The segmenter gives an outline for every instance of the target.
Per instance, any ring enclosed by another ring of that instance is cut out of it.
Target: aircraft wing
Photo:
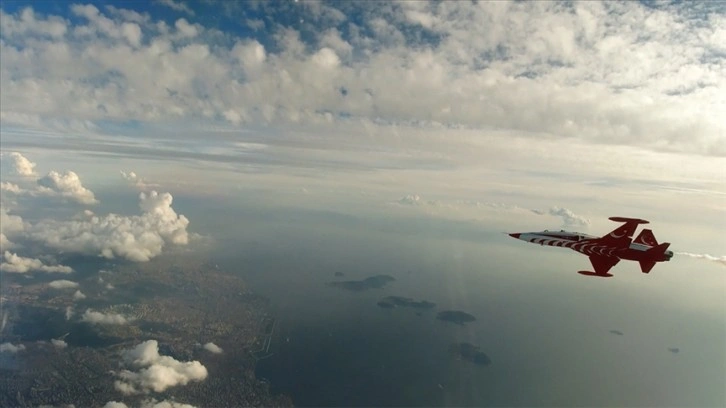
[[[595,271],[595,275],[608,276],[612,276],[607,272],[619,262],[619,258],[615,257],[599,255],[590,255],[589,258]]]

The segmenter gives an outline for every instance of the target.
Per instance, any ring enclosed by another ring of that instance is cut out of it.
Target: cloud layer
[[[147,261],[161,253],[166,244],[185,245],[190,241],[187,227],[190,221],[183,215],[178,215],[172,207],[173,197],[168,193],[161,193],[152,190],[139,193],[139,205],[142,215],[128,216],[113,214],[99,216],[88,210],[71,220],[42,219],[34,223],[26,223],[19,215],[9,214],[4,207],[0,207],[0,224],[2,228],[0,244],[4,250],[16,247],[14,239],[29,240],[41,243],[49,248],[66,252],[100,256],[111,259],[120,258],[135,261]],[[18,186],[3,182],[3,189],[18,194],[27,194],[31,197],[46,195],[65,197],[82,204],[98,204],[93,193],[83,186],[77,174],[71,170],[61,174],[52,170],[48,175],[38,180],[37,190],[24,189]],[[70,268],[45,266],[37,259],[23,258],[6,251],[5,260],[1,267],[4,271],[21,273],[33,269],[49,272],[70,272]],[[132,172],[121,174],[141,189],[146,189],[150,186]]]
[[[11,343],[7,342],[0,344],[0,352],[4,352],[15,353],[25,350],[26,347],[23,344],[15,345]]]
[[[5,272],[14,273],[25,273],[31,271],[38,271],[50,273],[69,273],[73,272],[73,268],[62,265],[46,265],[39,259],[22,257],[8,251],[3,252],[4,261],[0,265],[0,270]]]
[[[109,259],[121,258],[133,261],[146,261],[160,254],[165,244],[186,245],[190,240],[186,229],[190,221],[183,215],[178,215],[172,207],[173,197],[168,193],[149,192],[139,194],[139,205],[143,215],[125,216],[110,214],[105,216],[87,215],[86,219],[57,221],[53,220],[43,220],[31,226],[26,232],[27,237],[54,249],[71,252],[102,256]]]
[[[162,392],[172,386],[185,385],[191,381],[202,381],[208,376],[207,370],[199,361],[182,362],[168,356],[159,355],[158,344],[157,340],[149,340],[138,345],[134,348],[123,352],[123,358],[126,364],[138,370],[134,371],[124,370],[116,374],[120,377],[115,383],[115,388],[125,394],[147,393],[151,391]]]
[[[726,38],[724,8],[706,3],[578,2],[448,2],[263,2],[255,8],[267,21],[254,18],[245,6],[230,4],[209,13],[228,13],[238,31],[221,32],[218,27],[196,23],[193,11],[169,24],[146,13],[110,7],[101,10],[92,5],[71,5],[66,16],[42,15],[28,8],[12,13],[2,13],[2,123],[96,133],[106,120],[157,122],[190,118],[229,123],[318,123],[361,119],[385,123],[422,123],[490,129],[509,129],[521,134],[537,134],[725,156],[722,88],[726,88],[724,61]],[[163,3],[179,12],[183,3],[167,0]]]
[[[46,175],[36,180],[36,186],[29,188],[24,188],[17,184],[9,182],[0,182],[0,190],[17,195],[22,195],[54,197],[58,197],[85,205],[92,205],[98,203],[93,192],[83,186],[79,177],[74,171],[65,171],[61,173],[53,170]],[[33,169],[36,165],[17,151],[10,154],[14,161],[15,172],[26,177],[34,177],[35,173]]]

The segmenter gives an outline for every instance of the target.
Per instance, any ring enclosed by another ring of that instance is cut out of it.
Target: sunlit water
[[[602,281],[584,278],[574,272],[588,260],[573,253],[522,246],[495,231],[482,231],[480,243],[471,239],[471,231],[452,232],[430,229],[428,234],[393,233],[390,228],[351,228],[347,219],[322,223],[318,217],[303,218],[300,214],[270,216],[245,210],[243,227],[217,231],[219,247],[219,265],[242,276],[256,292],[269,298],[272,313],[279,320],[270,350],[274,355],[258,363],[257,375],[270,381],[274,391],[290,394],[297,406],[456,405],[482,406],[541,405],[575,406],[590,405],[663,405],[714,406],[725,400],[723,385],[726,351],[722,348],[726,335],[717,311],[705,317],[679,307],[678,301],[663,303],[647,285],[671,285],[665,267],[662,274],[642,277],[626,266],[620,273],[620,281]],[[357,280],[380,274],[392,275],[396,280],[382,288],[356,292],[326,285],[333,280]],[[466,341],[478,346],[493,362],[486,367],[453,358],[448,351],[449,344]],[[423,311],[402,307],[387,310],[376,305],[380,299],[391,294],[437,303],[435,310]],[[478,320],[463,326],[436,320],[437,311],[460,310],[473,314]],[[427,233],[427,225],[417,227]]]

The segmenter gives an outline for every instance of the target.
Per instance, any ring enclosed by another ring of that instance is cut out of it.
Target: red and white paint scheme
[[[595,271],[579,271],[578,273],[588,276],[609,277],[613,276],[608,271],[622,259],[638,261],[643,273],[648,273],[657,262],[669,261],[674,253],[668,249],[670,243],[659,244],[650,229],[643,229],[634,240],[632,238],[639,224],[646,224],[650,222],[641,219],[621,217],[609,217],[610,220],[624,224],[602,237],[598,237],[580,233],[564,231],[550,231],[519,233],[510,233],[509,235],[515,238],[532,243],[543,245],[568,248],[589,256],[590,260]]]

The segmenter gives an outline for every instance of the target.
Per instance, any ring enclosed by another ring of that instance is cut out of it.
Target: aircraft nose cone
[[[514,238],[519,239],[519,238],[521,234],[519,233],[511,233],[508,235]]]

